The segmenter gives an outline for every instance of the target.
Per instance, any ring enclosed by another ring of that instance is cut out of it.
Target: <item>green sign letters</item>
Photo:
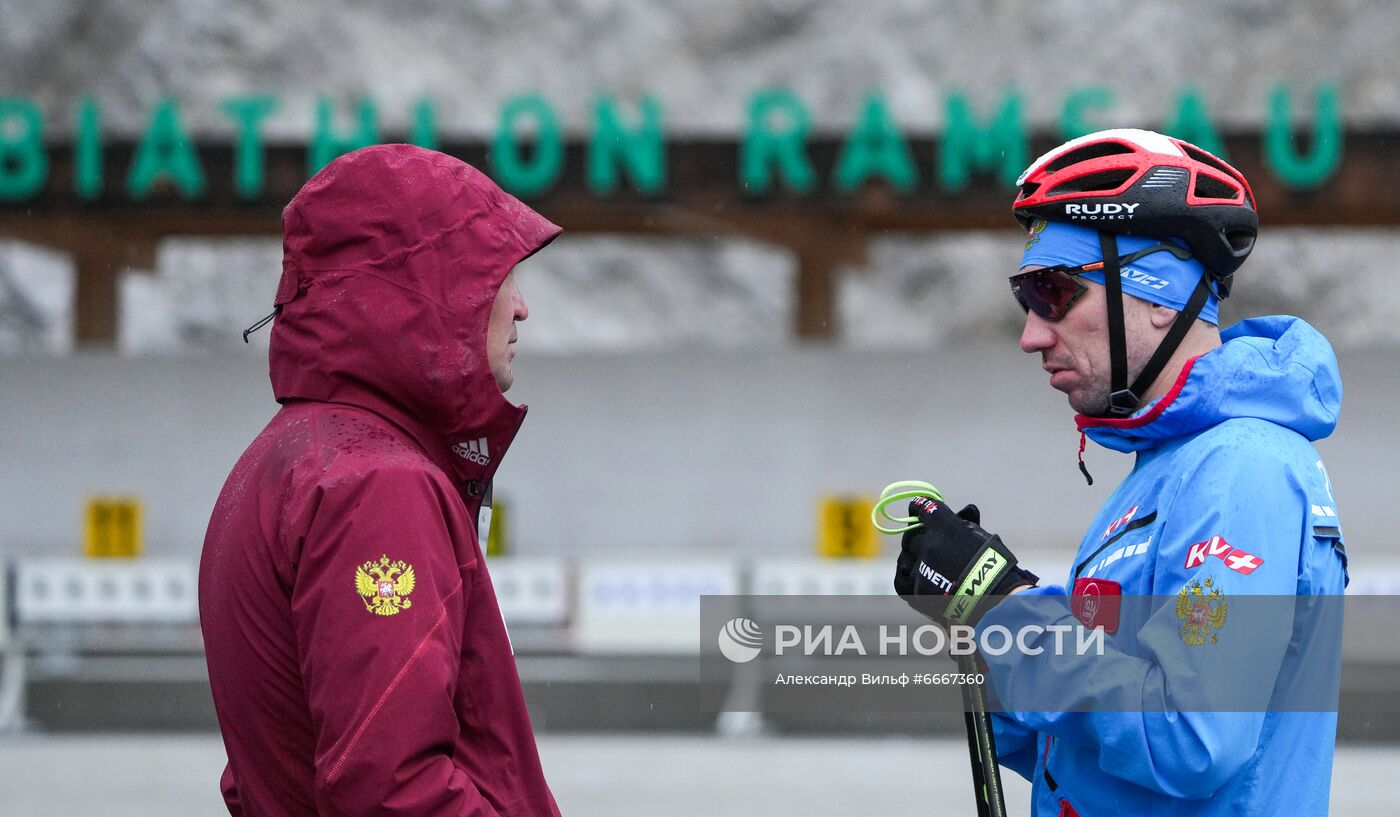
[[[737,136],[737,188],[747,196],[812,196],[824,187],[837,195],[850,195],[875,180],[904,195],[923,187],[954,196],[982,177],[1009,186],[1028,161],[1029,139],[1020,94],[1010,89],[991,104],[954,89],[942,101],[944,124],[931,166],[922,168],[881,92],[872,89],[854,108],[828,179],[822,180],[809,150],[814,137],[809,110],[799,97],[784,89],[765,89],[747,98],[745,130]],[[84,95],[71,108],[71,142],[62,149],[46,143],[44,115],[36,101],[20,97],[0,98],[0,202],[26,202],[43,194],[49,183],[50,151],[72,150],[72,195],[90,202],[114,191],[104,165],[103,111],[97,99]],[[604,94],[591,104],[589,132],[582,141],[584,182],[592,196],[609,197],[626,188],[645,198],[667,193],[667,139],[662,102],[649,94],[629,103]],[[1321,85],[1308,105],[1280,86],[1271,93],[1260,139],[1266,166],[1287,188],[1305,192],[1322,187],[1337,173],[1343,158],[1344,131],[1340,97],[1335,86]],[[527,93],[504,100],[487,152],[490,173],[507,189],[527,197],[546,195],[558,184],[565,168],[565,137],[556,108],[543,96]],[[186,127],[178,101],[165,97],[154,104],[119,189],[129,201],[144,201],[162,186],[186,201],[207,197],[209,187],[199,145]],[[266,94],[228,97],[219,106],[232,132],[216,141],[233,147],[232,190],[239,200],[257,201],[265,195],[264,124],[279,108],[279,100]],[[319,97],[311,113],[306,148],[308,177],[339,155],[382,139],[378,107],[369,97],[356,100],[351,111],[339,111],[329,98]],[[1159,128],[1224,157],[1224,146],[1199,88],[1184,87]],[[1105,126],[1116,100],[1111,88],[1092,86],[1073,90],[1062,99],[1058,135],[1069,139]],[[407,140],[426,147],[439,145],[435,105],[427,98],[412,103]],[[1298,148],[1298,110],[1312,108],[1306,150]],[[337,114],[349,114],[349,124],[336,125]]]

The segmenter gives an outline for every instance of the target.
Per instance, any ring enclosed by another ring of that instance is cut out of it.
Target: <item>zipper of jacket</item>
[[[1156,518],[1156,510],[1151,513],[1131,522],[1113,536],[1106,541],[1097,549],[1082,561],[1076,568],[1072,578],[1077,579],[1085,567],[1097,556],[1129,532],[1137,530],[1152,524]]]

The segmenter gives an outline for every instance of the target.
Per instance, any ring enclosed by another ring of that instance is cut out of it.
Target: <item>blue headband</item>
[[[1123,291],[1140,299],[1182,311],[1205,270],[1202,264],[1194,258],[1180,259],[1169,252],[1162,251],[1145,255],[1122,269],[1121,277]],[[1048,222],[1037,218],[1033,224],[1020,266],[1078,266],[1103,260],[1098,231],[1091,228],[1062,222]],[[1117,234],[1117,243],[1120,256],[1161,243],[1158,239]],[[1212,292],[1198,316],[1211,324],[1218,324],[1219,298]],[[1102,285],[1105,275],[1100,271],[1085,273],[1081,277]]]

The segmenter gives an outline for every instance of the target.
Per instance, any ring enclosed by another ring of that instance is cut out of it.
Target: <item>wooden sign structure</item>
[[[565,141],[556,182],[527,201],[570,233],[653,235],[706,238],[743,237],[789,248],[798,261],[794,336],[810,342],[836,338],[836,269],[862,263],[870,238],[892,233],[915,234],[955,230],[1015,230],[1010,211],[1012,192],[995,168],[980,169],[963,189],[950,193],[935,180],[942,143],[933,137],[904,139],[917,178],[909,185],[884,173],[871,173],[848,191],[837,176],[849,150],[848,139],[814,136],[803,143],[815,180],[802,192],[777,182],[760,195],[742,184],[745,143],[733,139],[670,140],[664,153],[665,188],[643,193],[625,172],[611,192],[601,195],[589,178],[589,142]],[[0,236],[46,245],[71,254],[77,266],[76,339],[86,345],[110,345],[116,337],[117,279],[122,268],[152,268],[157,242],[171,236],[279,236],[281,209],[308,177],[307,145],[268,145],[263,151],[259,197],[250,200],[238,187],[238,145],[200,145],[199,156],[206,182],[197,200],[190,200],[167,178],[155,177],[142,200],[132,200],[121,180],[130,179],[137,143],[105,143],[101,159],[109,185],[86,199],[74,194],[80,151],[72,144],[48,145],[45,188],[26,200],[0,204]],[[1291,188],[1268,167],[1263,134],[1226,135],[1221,139],[1231,161],[1252,181],[1265,228],[1283,225],[1348,226],[1400,225],[1400,185],[1380,182],[1400,178],[1400,132],[1346,132],[1344,153],[1326,183],[1309,191]],[[443,143],[437,147],[490,172],[492,146],[484,141]],[[1028,144],[1032,156],[1059,143],[1056,135],[1037,135]]]

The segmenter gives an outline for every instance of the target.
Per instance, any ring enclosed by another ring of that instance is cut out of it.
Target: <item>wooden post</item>
[[[74,326],[75,342],[81,346],[111,347],[117,340],[119,303],[118,298],[119,275],[125,269],[149,269],[153,268],[158,235],[139,234],[114,235],[116,227],[99,221],[95,228],[77,231],[63,238],[46,242],[49,246],[70,253],[74,261],[76,282]]]
[[[839,337],[838,317],[836,313],[836,273],[832,259],[817,248],[806,248],[798,251],[798,264],[794,311],[796,337],[803,342],[820,342],[833,341]]]

